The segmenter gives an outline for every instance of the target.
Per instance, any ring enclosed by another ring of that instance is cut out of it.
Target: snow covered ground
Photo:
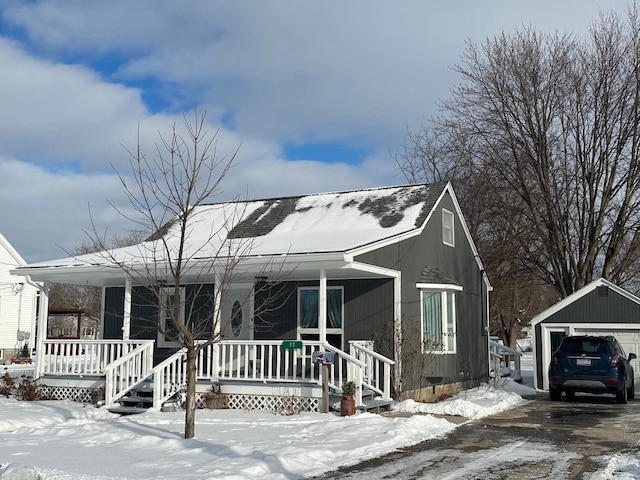
[[[121,417],[100,409],[68,401],[21,402],[4,398],[0,399],[0,479],[24,480],[117,479],[290,479],[316,475],[387,453],[402,447],[452,432],[458,425],[434,414],[457,415],[470,419],[478,418],[520,405],[526,401],[522,397],[536,392],[531,388],[503,378],[493,386],[486,385],[436,404],[421,404],[407,400],[395,406],[396,414],[390,416],[363,414],[351,417],[341,417],[334,414],[305,414],[282,416],[263,411],[198,410],[196,417],[196,438],[183,440],[183,412],[164,412],[150,411],[141,415]],[[618,454],[612,457],[606,469],[591,478],[640,478],[639,457]]]

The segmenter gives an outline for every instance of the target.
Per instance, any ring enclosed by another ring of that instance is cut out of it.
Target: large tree
[[[204,208],[223,193],[222,184],[234,164],[237,152],[227,157],[218,155],[216,148],[217,133],[209,134],[206,129],[205,115],[196,115],[192,122],[186,118],[182,129],[174,126],[168,135],[161,135],[154,155],[149,156],[140,148],[140,140],[136,149],[130,150],[131,168],[130,175],[118,174],[134,214],[117,209],[126,218],[135,223],[137,229],[153,233],[146,241],[129,249],[131,257],[123,260],[116,251],[105,249],[102,254],[120,267],[132,284],[146,288],[145,299],[160,313],[156,318],[146,319],[151,328],[158,330],[161,336],[186,350],[185,438],[193,438],[195,429],[196,391],[196,363],[201,351],[221,340],[228,325],[222,320],[219,306],[225,291],[234,280],[241,262],[251,252],[252,244],[250,239],[235,238],[229,242],[228,234],[243,216],[242,201],[230,208],[215,204],[211,207],[224,212],[224,219],[216,223],[207,218]],[[184,288],[188,284],[193,290],[188,295]],[[101,241],[94,228],[94,241]],[[263,286],[273,292],[273,285]],[[269,304],[267,299],[261,309]]]
[[[469,42],[454,70],[462,77],[447,100],[441,102],[441,115],[425,123],[420,131],[408,133],[406,151],[398,158],[401,168],[409,180],[451,180],[459,194],[473,233],[483,253],[498,252],[503,256],[488,267],[491,278],[501,278],[499,269],[508,266],[513,287],[525,284],[551,285],[560,297],[565,297],[599,276],[634,288],[633,281],[640,268],[640,13],[634,4],[624,17],[605,12],[591,25],[586,39],[568,34],[543,34],[530,27],[488,39],[480,45]]]

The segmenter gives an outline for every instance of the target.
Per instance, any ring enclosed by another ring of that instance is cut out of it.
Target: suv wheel
[[[627,390],[626,385],[627,384],[623,385],[621,389],[616,392],[616,402],[619,404],[626,404],[627,402]]]
[[[549,397],[551,401],[557,401],[561,400],[561,396],[562,392],[560,389],[556,389],[551,387],[549,389]]]
[[[635,382],[633,378],[632,381],[631,385],[627,390],[627,396],[628,400],[634,400],[635,396]]]

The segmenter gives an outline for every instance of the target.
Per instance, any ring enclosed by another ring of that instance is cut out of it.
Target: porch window
[[[178,329],[175,322],[172,317],[174,307],[178,301],[180,306],[178,310],[179,320],[184,325],[185,317],[184,287],[179,289],[179,298],[176,298],[175,289],[172,287],[162,289],[160,302],[161,306],[159,319],[160,325],[160,330],[158,333],[158,345],[161,347],[174,347],[178,344],[177,341],[179,337]]]
[[[319,340],[319,335],[320,331],[318,323],[319,317],[319,287],[303,287],[298,289],[298,338],[304,340]],[[327,327],[326,325],[327,341],[332,345],[341,349],[343,348],[343,287],[327,287]]]
[[[425,291],[421,291],[422,321],[422,344],[423,352],[428,353],[456,353],[456,322],[455,293],[452,291]]]
[[[302,329],[317,329],[319,316],[319,288],[314,287],[299,288],[299,324]],[[327,329],[342,329],[343,295],[343,291],[342,287],[327,287]]]
[[[446,209],[442,209],[442,226],[443,244],[450,246],[455,246],[454,227],[454,214]]]

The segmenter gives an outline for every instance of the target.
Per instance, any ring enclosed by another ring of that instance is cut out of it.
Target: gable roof
[[[191,214],[188,226],[188,242],[186,255],[198,258],[211,258],[226,250],[223,246],[225,242],[231,244],[250,239],[252,243],[247,255],[252,256],[348,252],[374,243],[419,231],[446,188],[448,183],[426,184],[388,187],[280,198],[222,203],[198,206]],[[152,258],[150,251],[154,249],[154,241],[162,237],[171,245],[177,248],[180,236],[179,228],[175,220],[162,228],[142,244],[113,250],[114,256],[123,261],[138,257],[142,247],[146,253],[146,258]],[[31,264],[26,267],[67,266],[77,264],[102,264],[106,261],[98,253]]]
[[[13,260],[15,262],[14,265],[19,266],[25,265],[26,263],[24,259],[21,256],[3,235],[0,232],[0,247],[3,247],[4,249]]]
[[[199,265],[210,265],[212,259],[224,265],[225,253],[241,257],[247,268],[244,274],[249,278],[251,265],[256,269],[280,259],[273,268],[297,272],[303,278],[305,269],[332,269],[333,274],[348,274],[349,268],[355,267],[356,256],[421,234],[443,196],[448,193],[451,198],[468,242],[488,288],[491,288],[469,231],[450,183],[437,183],[386,187],[299,196],[203,205],[195,208],[189,218],[184,258],[189,258],[195,272]],[[160,237],[166,241],[171,252],[178,252],[180,230],[175,218],[144,242],[128,247],[111,250],[108,255],[102,252],[30,264],[13,270],[14,274],[31,275],[34,279],[64,283],[82,283],[114,286],[122,276],[114,261],[145,269],[144,265],[160,265],[165,255]]]
[[[543,321],[563,309],[567,306],[575,302],[593,291],[598,287],[605,286],[624,297],[635,303],[640,304],[640,298],[639,298],[626,290],[618,286],[603,278],[596,279],[587,285],[548,308],[534,317],[531,322],[532,327]]]

